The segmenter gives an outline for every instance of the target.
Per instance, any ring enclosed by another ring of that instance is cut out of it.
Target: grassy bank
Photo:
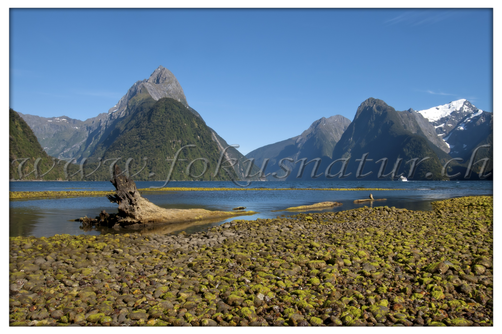
[[[461,198],[435,202],[433,211],[412,211],[385,207],[363,208],[339,212],[300,214],[292,217],[249,221],[238,220],[191,235],[122,235],[80,236],[58,235],[48,238],[20,237],[10,238],[10,326],[23,325],[197,325],[207,326],[218,325],[309,325],[316,326],[349,325],[369,325],[491,326],[493,322],[493,209],[492,196]]]
[[[404,189],[372,188],[208,188],[186,187],[171,187],[167,188],[146,188],[138,189],[142,194],[150,192],[184,191],[292,191],[290,190],[299,191],[310,191],[314,190],[323,191],[381,191],[402,190]],[[107,196],[105,195],[115,194],[115,191],[21,191],[13,192],[9,192],[9,197],[11,200],[22,199],[40,199],[55,198],[78,197]]]

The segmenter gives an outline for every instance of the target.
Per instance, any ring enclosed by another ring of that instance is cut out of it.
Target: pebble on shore
[[[143,236],[138,233],[94,236],[10,237],[9,304],[10,326],[94,325],[113,326],[125,325],[184,326],[336,326],[340,325],[393,326],[493,326],[493,197],[487,196],[451,199],[433,203],[433,211],[415,211],[385,207],[364,207],[348,211],[311,213],[276,219],[238,220],[194,234],[160,235]]]

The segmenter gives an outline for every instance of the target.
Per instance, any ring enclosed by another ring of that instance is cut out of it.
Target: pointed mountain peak
[[[331,157],[331,154],[335,145],[340,139],[342,135],[349,125],[350,124],[350,120],[340,115],[336,115],[327,118],[323,117],[313,122],[310,127],[297,137],[295,144],[299,150],[304,150],[308,151],[312,149],[316,150],[320,150],[321,155]],[[309,147],[307,143],[310,141],[313,146]]]
[[[427,119],[431,122],[435,122],[447,117],[456,112],[467,114],[472,113],[480,111],[468,101],[465,99],[459,99],[451,102],[447,104],[441,105],[424,110],[418,111],[423,117]]]
[[[326,119],[329,122],[346,122],[350,123],[350,120],[345,117],[341,115],[333,115],[335,116],[331,116]]]
[[[371,97],[362,102],[359,108],[364,107],[362,108],[366,107],[385,106],[389,107],[388,106],[383,100],[372,98],[374,97]]]
[[[144,83],[146,88],[153,99],[158,100],[162,98],[167,97],[172,98],[182,103],[188,107],[188,104],[182,88],[178,81],[172,72],[162,66],[159,66]]]
[[[366,100],[358,107],[354,120],[358,118],[364,111],[364,113],[368,112],[380,114],[390,108],[390,109],[395,110],[384,102],[384,101],[370,97]]]
[[[161,65],[151,74],[151,75],[147,81],[148,82],[154,84],[162,84],[168,82],[175,82],[179,84],[177,80],[173,74],[167,69]]]
[[[141,81],[137,81],[119,101],[115,106],[109,109],[108,114],[115,113],[121,115],[126,110],[128,101],[139,93],[144,93],[146,92],[156,101],[162,98],[171,98],[183,104],[188,108],[188,104],[182,88],[178,81],[172,72],[160,65],[151,75],[149,78]]]

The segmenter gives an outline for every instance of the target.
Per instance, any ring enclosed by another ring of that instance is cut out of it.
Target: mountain
[[[135,119],[138,110],[145,112],[147,106],[153,107],[152,102],[167,98],[180,104],[179,112],[188,114],[199,119],[200,123],[207,127],[199,113],[189,106],[181,86],[174,75],[166,68],[159,66],[148,79],[137,81],[119,101],[116,105],[109,109],[107,113],[103,113],[84,121],[75,120],[65,116],[49,118],[20,114],[31,128],[46,151],[52,156],[62,159],[73,159],[77,162],[82,162],[85,157],[95,161],[106,152],[118,137],[123,135],[124,129],[132,129],[132,123],[127,127],[127,123]],[[209,135],[215,143],[220,153],[224,153],[226,158],[235,158],[241,161],[245,159],[243,155],[234,148],[226,149],[226,142],[213,130],[209,127]],[[243,167],[237,163],[234,167],[234,172],[241,178]],[[185,143],[190,138],[180,135],[175,139]],[[186,152],[181,152],[180,158],[183,158]]]
[[[74,158],[78,162],[92,154],[97,146],[104,141],[119,120],[128,116],[136,103],[146,97],[150,97],[156,100],[166,97],[172,98],[183,104],[190,110],[181,86],[173,74],[166,68],[159,66],[148,79],[137,81],[119,101],[115,106],[109,109],[107,113],[103,113],[83,121],[72,119],[66,116],[47,118],[29,115],[20,114],[32,129],[47,153],[55,157],[62,159]]]
[[[447,104],[434,107],[429,109],[416,111],[435,126],[437,134],[444,139],[465,117],[481,112],[468,101],[464,99],[453,101]]]
[[[118,122],[111,133],[97,146],[95,152],[88,158],[91,164],[101,157],[102,161],[119,159],[123,165],[129,159],[130,165],[129,175],[135,175],[134,180],[167,180],[168,176],[170,180],[196,179],[203,180],[227,180],[237,177],[234,170],[230,169],[230,175],[222,168],[217,175],[213,175],[220,157],[220,149],[213,137],[212,131],[201,118],[188,111],[185,105],[178,101],[171,98],[162,98],[157,101],[149,97],[137,103],[133,112]],[[109,176],[108,168],[102,168],[88,179],[105,179]],[[166,158],[173,159],[178,152],[180,152],[171,174],[169,174],[173,162],[167,162]]]
[[[380,100],[369,98],[358,107],[353,123],[342,116],[335,116],[318,120],[299,136],[259,148],[246,155],[247,159],[255,159],[256,166],[261,167],[266,158],[270,159],[266,168],[267,173],[276,173],[281,176],[287,172],[279,164],[280,159],[293,159],[289,161],[283,161],[282,166],[289,170],[288,180],[299,178],[312,178],[316,166],[315,178],[327,175],[326,170],[333,162],[328,178],[336,174],[344,166],[348,167],[345,174],[353,173],[348,178],[355,178],[360,161],[367,152],[367,162],[359,174],[364,175],[366,170],[373,171],[365,177],[377,180],[382,162],[375,163],[380,159],[387,158],[387,164],[381,175],[388,175],[398,158],[402,159],[398,175],[406,170],[406,177],[425,179],[428,172],[433,173],[427,178],[442,179],[441,166],[452,158],[448,154],[450,147],[437,135],[435,127],[421,114],[411,109],[404,111],[397,111]],[[412,169],[417,173],[409,173],[414,160],[417,167]],[[269,176],[268,180],[277,180],[277,177]],[[306,158],[303,165],[296,162]],[[452,162],[449,167],[455,167],[458,163]],[[305,164],[311,161],[315,162],[309,166]],[[425,156],[429,158],[419,163]],[[304,166],[304,173],[299,171]]]
[[[439,137],[433,124],[428,121],[423,115],[417,112],[412,109],[408,109],[410,110],[398,112],[401,119],[401,123],[404,129],[409,131],[414,134],[416,134],[426,139],[435,146],[433,147],[434,151],[436,147],[440,150],[445,153],[449,153],[450,148],[446,142]],[[441,155],[444,156],[444,154],[437,152]]]
[[[473,151],[480,143],[485,141],[493,133],[493,119],[491,113],[479,109],[463,98],[446,104],[417,112],[425,117],[435,128],[437,133],[450,148],[450,155],[453,157],[460,157],[464,159],[468,158]]]
[[[492,136],[493,130],[493,116],[491,113],[482,111],[478,113],[474,113],[466,117],[451,130],[443,140],[448,143],[451,149],[450,154],[453,157],[460,157],[464,159],[467,159],[475,148]]]
[[[336,115],[328,118],[324,117],[312,123],[311,126],[300,135],[283,141],[261,147],[247,154],[245,158],[254,159],[254,163],[259,169],[265,160],[269,159],[264,172],[271,173],[277,172],[279,176],[284,175],[284,173],[279,165],[281,159],[289,158],[295,161],[305,158],[309,161],[316,158],[327,160],[331,159],[333,150],[336,144],[344,132],[350,124],[350,120],[340,115]],[[294,163],[285,162],[293,171],[297,169]],[[269,177],[269,180],[277,180],[277,178]]]
[[[30,180],[39,179],[64,179],[63,169],[58,165],[58,161],[54,161],[42,148],[33,132],[26,122],[13,109],[9,109],[9,161],[10,165],[9,174],[9,179],[13,180],[16,179]],[[38,167],[35,171],[35,163]],[[37,164],[37,159],[40,159]],[[52,168],[53,164],[55,168]]]
[[[441,173],[442,165],[438,154],[441,154],[439,150],[434,151],[435,146],[427,137],[418,123],[416,118],[410,111],[400,112],[389,106],[383,101],[370,97],[359,106],[354,119],[335,146],[332,156],[337,159],[345,159],[332,166],[331,177],[343,169],[344,161],[347,168],[345,174],[351,173],[349,179],[364,177],[366,179],[375,179],[384,178],[392,169],[401,158],[401,164],[394,177],[404,172],[404,176],[413,179],[442,179]],[[386,158],[387,164],[386,168],[380,174],[380,169]],[[416,168],[412,168],[414,160]]]
[[[464,169],[468,168],[472,156],[473,162],[480,161],[480,159],[488,159],[487,166],[484,174],[491,172],[493,168],[493,114],[489,112],[479,109],[465,99],[461,99],[442,105],[425,110],[417,111],[422,115],[434,126],[439,137],[449,146],[450,150],[449,154],[453,158],[462,159],[461,165]],[[473,166],[473,170],[477,173],[481,172],[482,161]],[[462,175],[466,174],[462,171]]]
[[[160,65],[151,75],[149,78],[141,81],[137,81],[119,101],[115,106],[109,109],[108,114],[117,114],[121,116],[125,114],[129,101],[138,95],[144,94],[148,94],[155,100],[160,100],[161,98],[168,97],[178,101],[188,108],[188,104],[182,88],[175,76],[167,69]]]

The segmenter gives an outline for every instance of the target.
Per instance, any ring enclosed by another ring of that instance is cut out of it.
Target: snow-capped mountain
[[[444,139],[448,136],[449,133],[459,124],[465,121],[465,124],[469,123],[473,118],[480,115],[483,111],[477,108],[464,98],[459,100],[453,101],[447,104],[434,107],[429,109],[418,111],[423,117],[427,119],[435,126],[437,134]]]
[[[460,157],[465,160],[470,158],[470,156],[474,149],[479,146],[485,144],[492,144],[493,122],[492,113],[481,111],[464,118],[444,139],[450,145],[450,155],[453,157]]]
[[[486,112],[477,108],[465,99],[461,99],[442,105],[424,110],[418,111],[421,115],[434,125],[437,134],[447,143],[450,148],[449,154],[453,157],[458,157],[467,158],[470,154],[481,142],[485,142],[487,137],[491,135],[493,131],[493,126],[492,113]]]

